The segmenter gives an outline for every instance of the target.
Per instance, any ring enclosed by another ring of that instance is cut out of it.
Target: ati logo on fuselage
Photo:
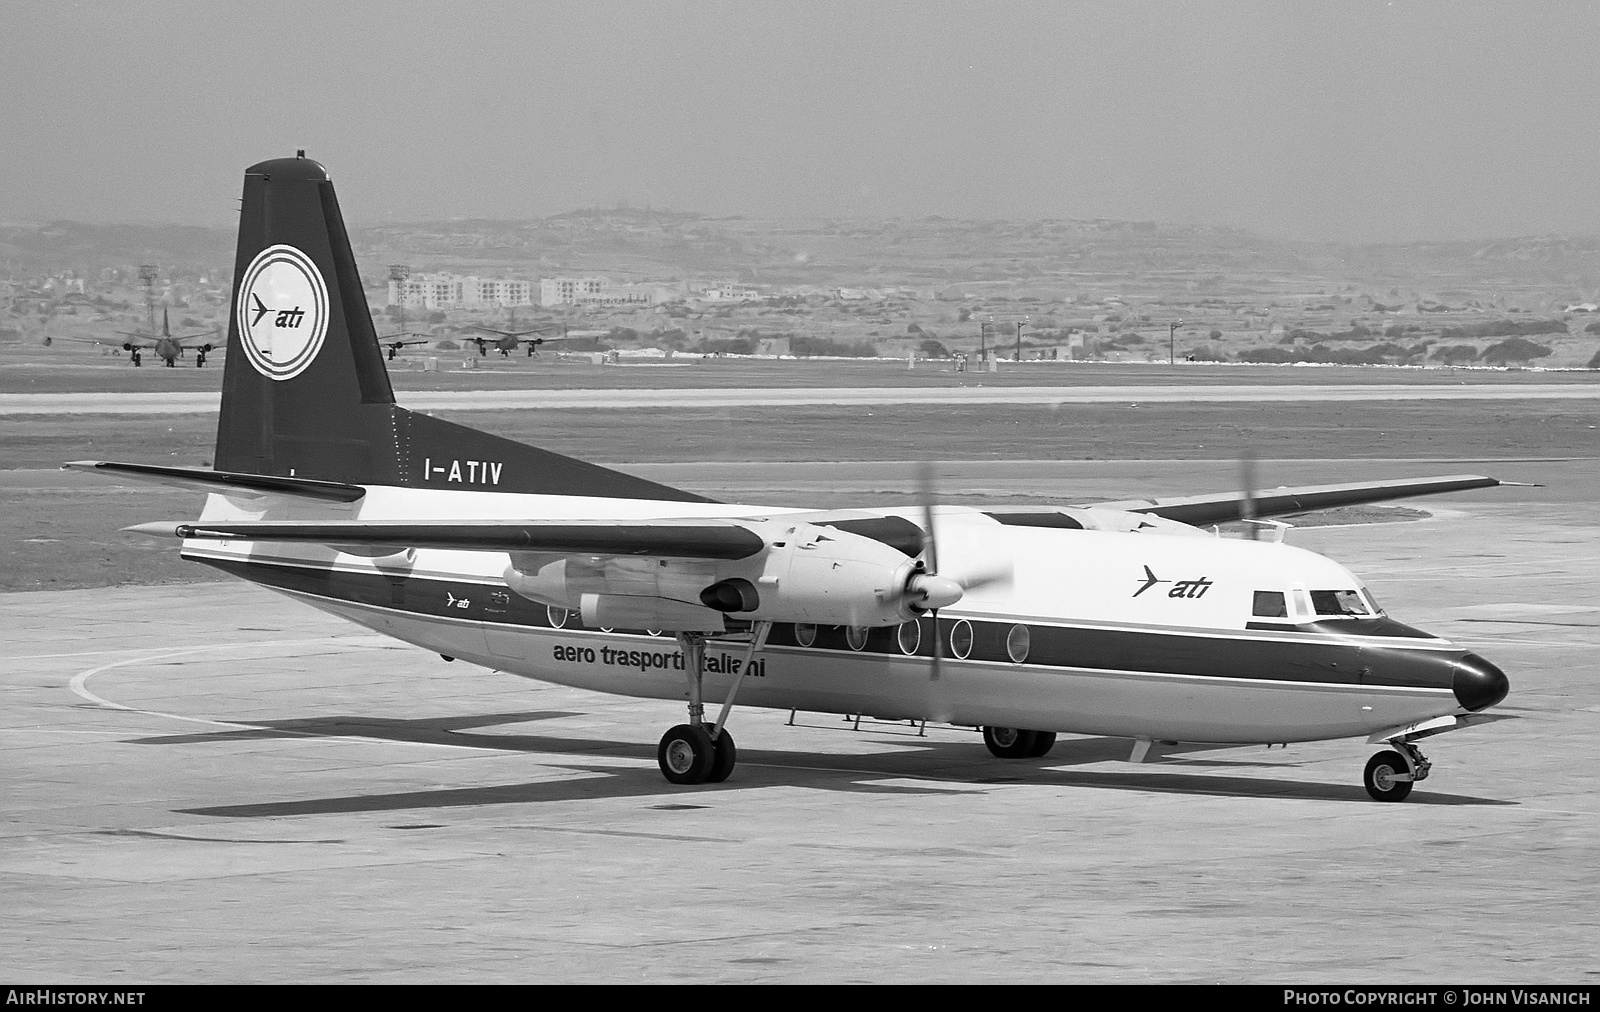
[[[1203,597],[1208,589],[1214,586],[1214,582],[1203,576],[1195,579],[1173,581],[1157,578],[1148,565],[1144,567],[1144,576],[1138,580],[1140,587],[1131,596],[1137,598],[1158,584],[1173,584],[1167,594],[1167,598],[1196,599]]]
[[[450,460],[447,467],[444,463],[433,465],[431,457],[424,457],[423,480],[430,482],[438,481],[443,482],[488,485],[499,485],[504,462],[454,459]]]
[[[241,344],[251,365],[263,375],[278,382],[291,379],[308,369],[323,346],[329,323],[329,296],[323,277],[311,258],[295,247],[281,244],[264,249],[254,258],[241,279],[236,306],[236,324]]]

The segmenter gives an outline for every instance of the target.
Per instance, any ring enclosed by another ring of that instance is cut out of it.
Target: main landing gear
[[[1367,763],[1364,773],[1364,785],[1369,795],[1377,801],[1396,802],[1403,800],[1410,794],[1414,784],[1427,778],[1431,769],[1431,763],[1413,743],[1401,740],[1390,740],[1397,750],[1376,753]]]
[[[765,645],[772,623],[764,621],[754,623],[749,647],[715,724],[704,722],[702,691],[706,635],[702,633],[679,633],[676,637],[684,653],[685,669],[689,684],[688,723],[673,727],[663,736],[658,746],[658,763],[663,774],[670,783],[687,785],[724,782],[733,771],[737,758],[737,750],[731,734],[724,726],[738,691],[756,656]]]
[[[1036,731],[1005,727],[984,726],[982,730],[985,745],[994,756],[1007,759],[1040,758],[1048,754],[1053,747],[1057,735],[1053,732]]]

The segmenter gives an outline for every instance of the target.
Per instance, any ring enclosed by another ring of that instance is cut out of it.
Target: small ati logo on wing
[[[328,291],[320,271],[310,257],[295,247],[279,244],[263,250],[253,259],[241,282],[236,309],[238,330],[243,348],[251,364],[266,377],[280,381],[293,378],[310,366],[323,346],[329,319]]]

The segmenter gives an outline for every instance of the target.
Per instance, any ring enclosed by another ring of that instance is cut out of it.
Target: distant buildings
[[[458,275],[440,272],[414,275],[402,280],[390,279],[388,304],[414,308],[439,309],[445,308],[504,307],[532,305],[532,283],[526,280]]]
[[[424,309],[527,306],[534,304],[534,283],[524,280],[470,276],[441,272],[414,274],[402,280],[389,280],[388,304]],[[538,281],[538,305],[548,307],[567,305],[582,306],[651,306],[684,298],[681,287],[667,284],[614,282],[602,277],[555,277]],[[755,290],[730,288],[714,289],[720,301],[745,301],[762,297]]]
[[[722,284],[715,287],[705,289],[699,296],[701,300],[709,302],[741,302],[758,301],[764,297],[761,292],[753,288],[731,284]]]
[[[42,291],[49,294],[74,294],[81,295],[85,294],[85,283],[83,277],[69,275],[46,278],[41,287]]]
[[[676,298],[678,293],[663,285],[644,283],[616,283],[600,277],[576,278],[558,278],[540,280],[540,305],[548,307],[561,305],[638,306],[653,305]]]

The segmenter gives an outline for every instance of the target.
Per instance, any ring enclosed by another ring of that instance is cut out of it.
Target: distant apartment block
[[[411,276],[403,281],[389,280],[389,304],[426,309],[524,306],[532,304],[532,282],[524,280],[460,275],[445,273],[430,273]]]
[[[753,288],[729,284],[725,284],[705,289],[699,296],[703,301],[714,302],[739,302],[758,301],[763,298],[762,293]]]
[[[540,280],[540,302],[541,306],[578,305],[621,306],[632,305],[654,305],[673,298],[671,290],[659,285],[643,283],[615,283],[603,278],[591,277],[587,278],[550,278]]]

